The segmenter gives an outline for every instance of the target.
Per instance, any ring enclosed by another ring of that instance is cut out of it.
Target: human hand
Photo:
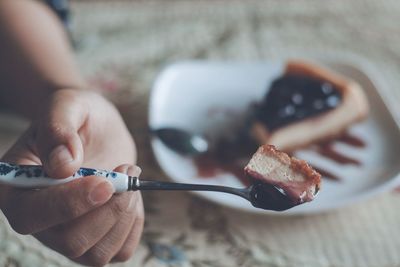
[[[110,261],[124,261],[131,257],[139,241],[143,226],[144,216],[142,200],[139,192],[128,192],[113,196],[114,190],[112,185],[103,178],[91,176],[64,184],[39,190],[23,190],[5,186],[0,186],[0,207],[14,230],[21,234],[31,234],[44,244],[75,261],[87,265],[104,265]],[[113,170],[135,176],[140,174],[140,168],[129,166],[136,161],[136,150],[132,139],[118,111],[106,100],[97,94],[67,89],[63,89],[54,93],[44,105],[42,114],[3,157],[3,161],[19,164],[34,165],[42,165],[51,178],[64,178],[70,176],[81,166]]]

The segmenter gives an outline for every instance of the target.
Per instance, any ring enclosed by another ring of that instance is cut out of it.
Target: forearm
[[[53,91],[63,88],[81,88],[83,83],[74,61],[66,35],[57,17],[45,6],[37,1],[29,0],[0,0],[0,104],[4,107],[29,117],[34,117],[44,99]]]

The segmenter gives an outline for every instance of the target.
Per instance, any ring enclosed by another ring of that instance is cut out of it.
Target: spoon
[[[203,154],[209,151],[210,147],[209,142],[206,138],[200,135],[191,133],[187,131],[181,129],[173,128],[165,127],[167,128],[162,128],[151,130],[151,133],[159,138],[166,146],[175,151],[183,155],[189,156],[193,156]]]
[[[272,185],[260,182],[255,183],[246,188],[235,188],[231,187],[214,185],[194,184],[177,183],[156,181],[144,180],[121,173],[110,171],[100,170],[88,168],[81,168],[70,177],[63,179],[53,179],[48,177],[44,172],[42,166],[26,165],[18,165],[0,162],[0,183],[6,184],[11,186],[29,189],[35,189],[52,186],[69,182],[73,180],[93,175],[97,176],[101,176],[109,180],[114,186],[117,193],[140,190],[176,190],[199,191],[211,191],[228,193],[239,196],[249,201],[255,207],[268,210],[280,211],[288,209],[301,203],[294,201],[287,196],[283,190]]]

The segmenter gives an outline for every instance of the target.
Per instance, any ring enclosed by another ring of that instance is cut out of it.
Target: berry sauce
[[[302,203],[303,202],[296,201],[287,196],[283,190],[276,187],[270,184],[265,183],[261,182],[257,182],[253,184],[252,189],[250,193],[250,201],[254,207],[260,208],[268,210],[281,211],[286,210]]]
[[[262,102],[259,106],[256,112],[256,118],[265,124],[267,128],[271,131],[296,121],[315,116],[332,109],[338,106],[341,102],[342,97],[338,90],[329,82],[316,79],[305,76],[295,75],[285,75],[275,80],[272,84],[269,91]]]

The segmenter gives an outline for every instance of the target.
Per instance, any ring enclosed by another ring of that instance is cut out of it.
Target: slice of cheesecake
[[[263,145],[255,153],[245,168],[245,172],[254,182],[254,186],[260,188],[255,195],[252,202],[256,207],[267,208],[275,210],[284,210],[297,205],[307,202],[312,201],[317,193],[320,189],[321,179],[321,175],[317,172],[306,162],[289,156],[285,153],[277,150],[273,145]]]
[[[292,151],[316,142],[336,137],[341,134],[352,124],[365,118],[369,109],[367,98],[359,84],[321,67],[301,61],[289,61],[286,67],[285,74],[273,82],[263,101],[258,105],[251,129],[251,135],[261,144],[274,144],[279,150]]]

